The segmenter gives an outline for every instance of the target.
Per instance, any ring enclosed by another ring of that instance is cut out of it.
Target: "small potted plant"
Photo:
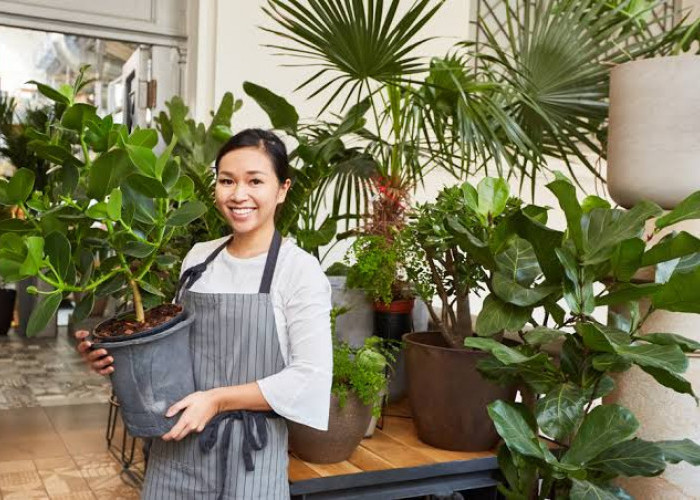
[[[355,348],[337,338],[335,331],[337,316],[347,311],[342,308],[334,308],[331,315],[334,340],[333,359],[333,377],[328,431],[320,431],[288,421],[290,446],[294,454],[303,460],[315,463],[336,463],[348,459],[364,437],[373,416],[378,416],[381,410],[382,396],[387,386],[387,366],[394,358],[395,345],[377,337],[366,338],[363,347]]]
[[[74,86],[64,86],[59,90],[37,83],[38,90],[55,103],[54,119],[45,130],[28,130],[32,140],[29,145],[37,155],[50,163],[49,178],[50,191],[36,189],[34,172],[20,168],[7,185],[0,188],[0,205],[17,205],[25,215],[25,220],[15,219],[1,223],[0,274],[9,282],[35,277],[48,285],[49,291],[30,286],[30,291],[43,297],[29,318],[28,335],[39,331],[53,315],[66,294],[77,291],[82,297],[74,312],[77,322],[89,314],[97,297],[112,296],[132,305],[133,310],[103,322],[93,332],[95,344],[105,348],[114,359],[113,387],[121,405],[126,425],[133,436],[160,436],[169,430],[175,421],[164,416],[168,406],[194,391],[188,335],[193,318],[181,305],[167,303],[161,291],[162,280],[178,259],[169,251],[169,242],[176,231],[202,216],[208,210],[203,202],[192,200],[194,189],[193,180],[183,173],[177,157],[171,155],[176,141],[171,142],[159,156],[153,150],[158,142],[157,131],[150,129],[136,129],[129,133],[126,126],[114,123],[110,115],[100,119],[94,106],[75,102],[75,96],[85,84],[82,70]],[[169,360],[166,364],[154,360]]]
[[[700,466],[700,445],[689,438],[651,442],[637,436],[640,424],[634,414],[611,397],[621,374],[634,367],[648,373],[650,385],[657,383],[698,402],[691,383],[683,375],[689,365],[688,354],[700,350],[699,341],[669,332],[656,332],[645,325],[656,310],[699,314],[700,265],[697,258],[700,241],[685,231],[670,233],[652,246],[644,227],[653,218],[653,235],[685,220],[700,218],[700,192],[692,194],[664,216],[659,205],[643,200],[628,210],[612,208],[607,201],[592,195],[579,202],[575,188],[565,177],[548,184],[566,215],[567,227],[565,233],[547,227],[544,208],[525,207],[517,224],[517,235],[504,243],[510,271],[492,282],[486,304],[496,301],[507,315],[478,318],[501,327],[518,318],[531,324],[530,330],[519,329],[522,344],[509,347],[493,337],[494,328],[482,330],[483,336],[466,338],[466,345],[490,353],[478,366],[484,375],[503,384],[524,383],[537,397],[523,403],[500,400],[489,404],[488,412],[505,444],[500,448],[498,460],[507,482],[499,489],[509,498],[631,498],[616,479],[636,476],[653,477],[661,474],[669,463],[685,462]],[[636,283],[634,278],[639,270],[651,266],[657,270],[653,283]],[[595,319],[594,313],[603,306],[617,309],[607,325]],[[559,360],[546,346],[555,342],[561,345]],[[549,298],[543,302],[533,300],[547,290]],[[561,298],[566,308],[557,305]]]

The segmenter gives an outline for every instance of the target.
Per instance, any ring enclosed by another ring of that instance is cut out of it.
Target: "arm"
[[[257,382],[243,384],[245,385],[223,387],[212,389],[213,395],[219,412],[245,409],[257,411],[268,411],[272,409],[263,395]]]

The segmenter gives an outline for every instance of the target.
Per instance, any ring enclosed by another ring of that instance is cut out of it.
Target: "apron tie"
[[[243,433],[242,454],[247,472],[255,469],[252,452],[261,450],[266,447],[268,439],[267,425],[266,418],[282,418],[273,411],[264,412],[239,410],[220,413],[213,417],[203,430],[198,439],[201,451],[207,454],[217,443],[219,423],[226,420],[222,442],[220,448],[219,473],[220,481],[218,498],[222,498],[226,482],[228,453],[234,420],[241,420]]]

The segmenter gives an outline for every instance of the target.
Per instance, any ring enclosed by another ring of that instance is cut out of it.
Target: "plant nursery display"
[[[328,431],[320,431],[288,421],[290,446],[294,453],[304,460],[316,463],[336,463],[347,459],[357,447],[365,435],[372,416],[380,416],[382,396],[387,388],[388,379],[387,368],[394,359],[396,349],[396,345],[377,337],[366,338],[362,347],[355,348],[337,338],[335,325],[338,316],[348,311],[342,307],[333,309],[331,313],[332,330],[334,338],[333,359],[333,379],[331,391],[331,405]]]
[[[65,294],[78,291],[82,297],[74,312],[78,320],[89,315],[96,297],[111,295],[133,305],[133,311],[105,321],[94,332],[95,342],[107,349],[116,367],[112,380],[128,429],[136,436],[163,435],[174,422],[162,416],[169,405],[194,391],[187,332],[193,319],[181,305],[168,303],[161,290],[162,281],[178,260],[168,244],[177,229],[186,226],[208,212],[205,203],[194,199],[194,182],[181,168],[179,158],[172,155],[175,139],[158,156],[154,152],[159,137],[153,129],[136,129],[129,133],[125,125],[114,124],[111,116],[97,117],[95,106],[74,102],[74,97],[86,83],[81,72],[74,85],[64,85],[57,90],[36,82],[39,92],[54,102],[54,116],[45,130],[32,129],[29,149],[53,166],[48,170],[50,190],[35,190],[35,173],[22,167],[4,184],[0,184],[0,204],[18,207],[24,213],[25,219],[7,219],[0,222],[0,275],[7,281],[14,282],[33,276],[49,285],[49,290],[30,289],[43,297],[29,319],[28,334],[39,331],[54,314]],[[175,371],[155,361],[168,358],[169,365],[182,367]]]
[[[548,185],[566,216],[567,226],[564,232],[547,227],[547,209],[529,205],[505,216],[500,224],[493,225],[483,218],[484,227],[493,227],[484,236],[454,220],[447,222],[463,239],[473,258],[488,272],[488,294],[475,325],[477,336],[466,338],[464,345],[490,354],[477,365],[482,375],[501,384],[519,384],[536,396],[519,403],[502,399],[489,404],[488,411],[504,444],[499,451],[499,463],[507,482],[500,489],[509,498],[630,498],[611,481],[618,476],[656,476],[670,463],[686,461],[700,466],[700,446],[690,440],[647,442],[635,436],[639,425],[632,412],[617,404],[595,403],[615,388],[614,375],[636,365],[664,386],[697,400],[690,383],[682,375],[689,363],[686,354],[700,349],[700,343],[669,332],[640,334],[640,328],[654,310],[700,313],[700,240],[684,231],[669,234],[650,247],[644,225],[653,219],[653,234],[700,215],[700,192],[694,193],[666,215],[654,202],[642,201],[627,210],[612,208],[607,201],[591,195],[579,202],[572,182],[561,176]],[[596,308],[614,305],[619,312],[608,325],[595,320]],[[656,278],[652,283],[635,283],[635,273],[654,266]],[[467,189],[465,203],[476,214],[481,200]],[[498,337],[505,331],[517,333],[520,344],[506,345]],[[561,354],[558,361],[547,346],[560,342]]]

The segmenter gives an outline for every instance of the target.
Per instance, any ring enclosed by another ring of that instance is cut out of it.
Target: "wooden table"
[[[483,490],[477,498],[496,498],[496,486],[498,482],[498,466],[494,452],[458,452],[436,449],[418,440],[412,419],[401,412],[391,412],[383,420],[382,430],[377,429],[372,438],[365,439],[348,460],[340,463],[323,465],[304,462],[291,454],[289,468],[290,492],[293,499],[339,499],[360,498],[364,500],[377,499],[395,499],[429,495],[449,498],[457,491],[478,489]]]

